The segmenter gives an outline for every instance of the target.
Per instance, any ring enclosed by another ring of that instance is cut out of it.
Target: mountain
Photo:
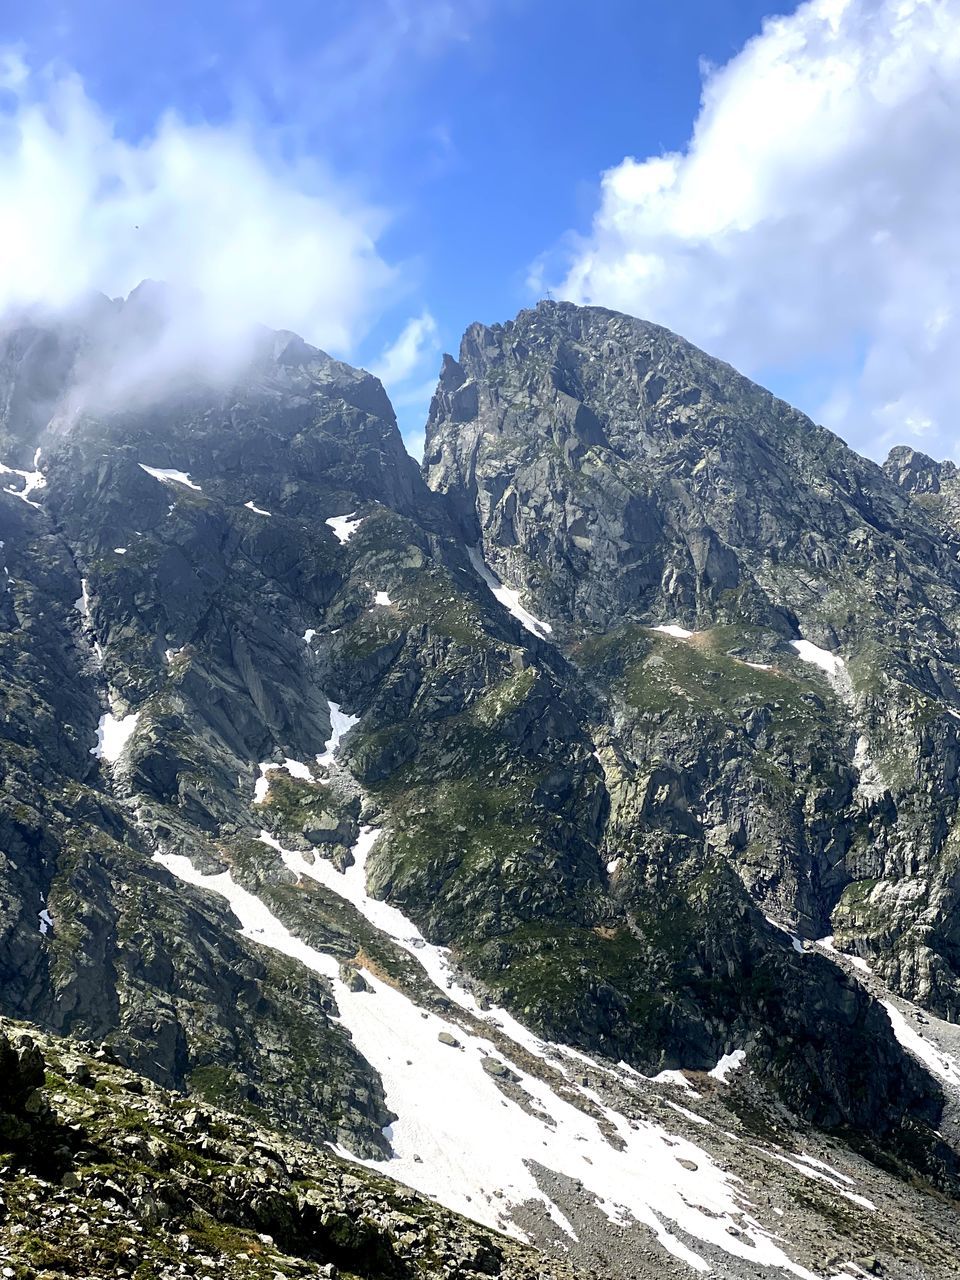
[[[960,1232],[958,806],[960,559],[953,467],[898,449],[881,469],[771,395],[664,329],[607,311],[546,302],[502,326],[472,326],[444,365],[430,411],[422,473],[406,453],[382,385],[286,333],[259,332],[241,357],[210,370],[200,349],[175,339],[165,290],[144,285],[123,304],[94,299],[71,317],[10,326],[0,337],[0,519],[5,588],[0,598],[0,1014],[32,1024],[51,1063],[93,1051],[157,1104],[163,1143],[182,1103],[228,1127],[230,1152],[269,1143],[327,1171],[355,1161],[358,1193],[403,1197],[389,1177],[445,1207],[450,1257],[410,1246],[386,1272],[368,1258],[311,1251],[302,1223],[283,1241],[253,1213],[229,1227],[276,1236],[296,1274],[520,1275],[528,1264],[497,1232],[521,1237],[584,1276],[951,1276]],[[226,1212],[222,1194],[154,1221],[156,1249]],[[55,1065],[33,1095],[69,1126],[83,1110]],[[122,1192],[140,1155],[98,1157],[85,1138],[56,1178],[105,1161]],[[225,1274],[244,1274],[235,1243],[206,1234]],[[7,1169],[49,1187],[16,1140]],[[453,1214],[481,1223],[491,1244],[461,1254],[452,1246],[475,1230]],[[124,1093],[108,1071],[97,1097]]]

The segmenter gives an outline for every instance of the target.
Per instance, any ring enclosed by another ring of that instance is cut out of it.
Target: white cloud
[[[439,350],[439,343],[436,322],[427,311],[418,316],[410,319],[395,340],[385,348],[370,370],[388,387],[403,383],[422,370],[425,362],[434,358]]]
[[[153,132],[135,143],[123,139],[74,74],[59,69],[32,73],[18,52],[0,50],[0,176],[0,313],[29,307],[66,308],[92,290],[124,295],[146,276],[167,281],[176,289],[192,291],[191,322],[222,347],[243,336],[254,323],[296,330],[313,343],[348,352],[397,285],[396,274],[376,248],[384,213],[361,202],[319,165],[285,161],[271,154],[270,140],[235,124],[217,127],[187,123],[170,113],[159,119]]]
[[[628,158],[603,175],[599,209],[588,236],[567,240],[562,268],[541,263],[532,282],[540,288],[562,269],[557,295],[625,310],[667,325],[752,373],[831,369],[832,391],[823,405],[808,405],[860,447],[879,453],[896,440],[917,437],[928,451],[953,451],[960,414],[960,383],[954,370],[960,342],[960,130],[960,0],[810,0],[789,17],[771,19],[728,65],[706,73],[700,113],[685,151],[641,160]]]
[[[370,369],[384,384],[396,410],[407,451],[419,462],[422,458],[425,434],[424,427],[430,402],[437,385],[436,368],[441,347],[437,325],[432,315],[425,311],[420,315],[409,319],[395,340],[386,347]]]
[[[410,430],[403,435],[403,439],[406,450],[411,457],[419,463],[422,462],[425,446],[425,429],[422,428],[418,430]]]

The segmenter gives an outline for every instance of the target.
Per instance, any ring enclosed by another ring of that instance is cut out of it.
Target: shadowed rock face
[[[464,975],[543,1035],[644,1069],[707,1068],[740,1047],[766,1086],[807,1122],[864,1134],[944,1178],[954,1157],[935,1138],[940,1091],[900,1048],[878,1003],[831,960],[790,940],[825,937],[866,959],[895,989],[953,1018],[960,1007],[956,812],[960,701],[956,681],[960,538],[896,475],[888,476],[775,398],[662,329],[602,310],[545,303],[503,327],[469,329],[457,362],[447,356],[431,411],[423,476],[406,454],[381,384],[287,334],[262,335],[244,370],[216,385],[196,379],[106,412],[71,400],[77,358],[95,339],[30,329],[3,338],[6,464],[27,470],[39,444],[45,488],[0,493],[7,589],[1,596],[0,992],[6,1013],[98,1041],[145,1075],[371,1156],[387,1153],[390,1112],[379,1077],[345,1032],[328,982],[241,933],[223,900],[174,880],[153,855],[184,856],[202,873],[229,872],[288,928],[355,974],[367,967],[425,1001],[419,967],[356,912],[293,874],[261,831],[302,853],[348,867],[362,821],[384,830],[367,867],[370,891],[404,910],[430,941],[451,947]],[[477,568],[476,547],[489,566],[552,631],[531,632],[497,600]],[[105,714],[132,730],[117,760],[91,755]],[[319,763],[337,708],[359,718],[333,762]],[[801,638],[844,657],[828,674],[803,649]]]

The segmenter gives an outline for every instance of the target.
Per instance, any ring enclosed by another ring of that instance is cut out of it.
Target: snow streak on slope
[[[142,470],[154,478],[162,482],[168,482],[179,483],[197,491],[202,491],[201,486],[193,482],[187,473],[179,470],[166,468],[154,468],[141,463],[139,465]]]
[[[90,621],[91,615],[89,588],[89,584],[87,578],[81,578],[81,594],[75,602],[74,607],[86,621]]]
[[[916,1056],[939,1079],[952,1085],[956,1088],[960,1088],[960,1061],[937,1048],[919,1032],[910,1026],[903,1014],[889,1000],[882,1000],[882,1004],[889,1017],[895,1037],[902,1046]]]
[[[542,639],[552,632],[552,626],[538,619],[521,605],[518,591],[503,586],[484,561],[479,547],[467,547],[468,555],[471,563],[479,575],[497,599],[529,632]]]
[[[572,1234],[571,1226],[540,1188],[530,1167],[532,1161],[580,1180],[612,1221],[624,1223],[634,1219],[648,1226],[666,1250],[700,1272],[710,1271],[709,1263],[674,1234],[670,1225],[731,1255],[814,1280],[812,1273],[792,1262],[748,1212],[737,1186],[700,1148],[652,1123],[631,1121],[596,1100],[593,1105],[621,1145],[614,1147],[598,1121],[500,1053],[493,1042],[419,1007],[401,992],[366,971],[372,991],[351,992],[339,978],[337,961],[293,936],[255,896],[234,882],[229,872],[205,877],[182,855],[157,855],[157,860],[182,879],[227,897],[247,937],[283,952],[331,980],[343,1020],[360,1051],[382,1075],[387,1103],[399,1118],[386,1132],[395,1154],[392,1160],[365,1162],[484,1224],[519,1234],[511,1219],[510,1208],[532,1200],[544,1204],[559,1227]],[[374,915],[382,908],[408,936],[418,931],[388,904],[373,904],[359,887],[364,857],[378,834],[366,829],[358,846],[346,892]],[[491,1060],[507,1067],[533,1106],[525,1109],[503,1093],[487,1070]],[[437,1039],[443,1031],[457,1042],[452,1046]],[[317,863],[317,878],[326,883],[328,873]],[[285,853],[288,866],[300,855]]]
[[[837,962],[835,958],[840,956],[848,963],[866,974],[871,972],[869,965],[861,958],[853,954],[845,952],[839,952],[834,944],[834,935],[828,935],[823,938],[815,940],[814,945],[826,952],[830,958]]]
[[[928,1071],[944,1084],[948,1085],[953,1095],[960,1098],[960,1058],[940,1047],[931,1031],[940,1020],[900,998],[900,1002],[920,1025],[928,1025],[928,1036],[910,1024],[903,1010],[894,1003],[889,989],[882,985],[865,962],[854,955],[838,952],[832,935],[817,941],[816,945],[835,963],[845,962],[852,965],[866,975],[865,979],[859,979],[878,1001],[888,1015],[893,1033],[899,1044],[918,1059]]]
[[[877,1206],[867,1198],[848,1189],[853,1181],[823,1163],[802,1155],[794,1159],[781,1152],[760,1148],[754,1148],[761,1154],[793,1168],[807,1178],[827,1184],[833,1192],[861,1208],[875,1213]]]
[[[802,661],[815,665],[823,671],[837,694],[855,714],[857,709],[854,685],[845,661],[842,656],[822,648],[804,639],[789,642]],[[858,732],[851,763],[858,773],[856,793],[862,803],[869,805],[884,795],[888,788],[879,768],[871,755],[869,737],[863,732]]]

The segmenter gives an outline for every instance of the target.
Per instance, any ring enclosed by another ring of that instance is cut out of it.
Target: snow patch
[[[840,655],[822,648],[804,639],[789,642],[802,661],[816,666],[823,671],[837,694],[854,713],[857,709],[854,687],[844,659]],[[857,787],[857,794],[861,800],[870,801],[878,798],[884,794],[886,787],[878,769],[869,754],[869,740],[860,734],[855,748],[852,763],[860,775]]]
[[[41,935],[46,936],[50,929],[54,927],[54,922],[47,908],[43,907],[38,913],[39,929]]]
[[[251,511],[264,516],[272,516],[272,513],[256,506],[252,501],[249,501],[244,504],[245,508],[251,510]]]
[[[705,1127],[713,1127],[712,1122],[704,1117],[673,1101],[668,1099],[666,1104],[671,1108],[691,1121]]]
[[[327,781],[316,777],[310,764],[288,757],[280,764],[270,761],[258,764],[259,776],[255,781],[254,805],[263,804],[269,792],[269,773],[283,769],[293,778],[325,785]],[[331,724],[331,737],[326,741],[324,753],[315,755],[316,763],[325,769],[332,766],[342,738],[359,721],[359,717],[344,713],[336,702],[328,701]],[[309,632],[303,637],[312,636],[316,632]]]
[[[74,602],[74,606],[84,619],[89,620],[91,616],[89,586],[87,578],[81,578],[81,596]]]
[[[98,725],[96,745],[90,749],[90,754],[114,764],[119,758],[134,732],[140,716],[140,712],[133,712],[119,720],[110,712],[101,717]]]
[[[674,638],[687,640],[692,637],[695,633],[676,624],[659,624],[651,628],[654,630],[668,635]]]
[[[329,768],[333,764],[336,752],[342,739],[359,721],[359,717],[342,712],[340,704],[328,700],[328,705],[331,723],[331,737],[326,741],[324,753],[316,755],[316,760],[319,765]]]
[[[530,632],[539,638],[544,639],[552,632],[552,626],[538,619],[521,605],[519,592],[504,586],[484,562],[479,546],[467,547],[469,559],[478,574],[500,603]]]
[[[254,797],[254,805],[260,805],[265,801],[269,791],[269,780],[268,775],[270,771],[276,770],[279,766],[271,762],[260,763],[259,766],[260,775],[255,782]]]
[[[393,603],[386,591],[377,591],[375,594],[375,606],[382,606],[389,607]]]
[[[830,1166],[819,1160],[802,1153],[797,1153],[795,1157],[796,1159],[825,1172],[830,1176],[852,1186],[856,1185],[853,1179],[846,1175],[841,1173]]]
[[[115,547],[114,550],[115,554],[124,555],[128,552],[126,547]]]
[[[845,661],[842,656],[820,647],[805,639],[788,642],[801,660],[817,667],[823,671],[839,696],[849,705],[854,704],[854,689]]]
[[[39,469],[39,461],[41,454],[41,449],[37,448],[34,455],[34,471],[29,471],[12,468],[0,463],[0,475],[17,475],[23,482],[22,487],[18,489],[12,485],[3,487],[5,492],[21,499],[28,505],[40,510],[40,504],[30,498],[30,494],[46,486],[46,478]]]
[[[845,672],[845,663],[842,657],[818,646],[807,640],[802,639],[789,642],[802,661],[817,666],[829,676],[834,678]]]
[[[168,468],[154,468],[140,462],[140,468],[154,478],[162,482],[169,482],[178,483],[197,491],[202,491],[201,486],[193,482],[187,473],[179,470]]]
[[[682,1071],[674,1069],[664,1069],[654,1076],[649,1078],[653,1083],[672,1085],[679,1088],[697,1098],[702,1096],[693,1086]],[[620,1063],[621,1068],[628,1066],[624,1063]]]
[[[876,1212],[876,1205],[867,1198],[849,1190],[842,1184],[846,1183],[852,1185],[852,1180],[819,1161],[813,1161],[803,1156],[791,1158],[781,1152],[755,1147],[754,1149],[771,1158],[789,1166],[810,1179],[825,1183],[836,1193],[862,1208]]]
[[[317,633],[316,629],[308,628],[303,634],[303,639],[305,643],[310,644],[313,638]]]
[[[709,1071],[710,1076],[726,1084],[730,1074],[741,1067],[746,1057],[745,1051],[741,1049],[736,1049],[732,1053],[723,1055],[714,1068]]]
[[[855,955],[838,951],[834,943],[834,935],[829,935],[816,941],[815,945],[834,956],[841,957],[849,963],[863,972],[869,974],[871,970],[867,962]]]
[[[331,517],[325,520],[325,524],[330,527],[341,544],[346,544],[362,522],[363,517],[355,518],[355,511],[344,515]]]
[[[505,1010],[495,1006],[481,1007],[473,993],[456,982],[451,970],[448,950],[428,943],[417,927],[403,912],[384,901],[370,897],[367,890],[366,862],[379,834],[376,829],[364,827],[352,852],[352,864],[341,873],[329,860],[319,858],[311,864],[299,853],[283,849],[278,840],[262,830],[259,839],[279,852],[286,866],[301,878],[313,879],[349,902],[376,928],[390,937],[416,959],[432,982],[463,1009],[479,1020],[489,1022],[519,1046],[568,1076],[566,1069],[556,1061],[557,1057],[567,1058],[578,1064],[580,1074],[584,1065],[594,1072],[608,1075],[622,1084],[630,1084],[629,1075],[646,1084],[653,1083],[676,1086],[696,1097],[700,1096],[680,1071],[664,1071],[652,1079],[641,1075],[624,1062],[613,1068],[565,1045],[546,1043],[534,1035]]]
[[[871,757],[869,739],[861,733],[857,741],[852,762],[859,775],[856,790],[858,797],[868,802],[880,799],[888,789],[876,763]]]
[[[768,915],[764,917],[774,928],[790,937],[793,948],[798,954],[805,955],[806,951],[800,938],[792,933],[787,927],[781,924]]]
[[[254,804],[259,805],[265,801],[269,792],[269,772],[284,770],[293,778],[310,782],[314,781],[313,774],[308,764],[287,757],[281,765],[274,762],[266,762],[259,764],[260,775],[255,782],[254,797]]]

